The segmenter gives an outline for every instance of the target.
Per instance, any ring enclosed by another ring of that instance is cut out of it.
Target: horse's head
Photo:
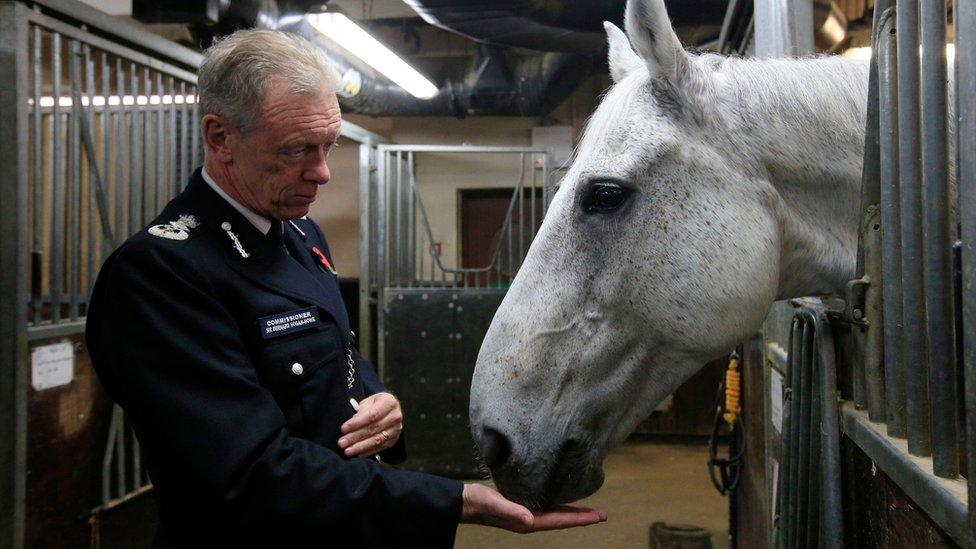
[[[775,213],[781,201],[767,174],[778,167],[750,153],[741,132],[775,132],[776,128],[748,127],[750,118],[734,111],[736,89],[726,84],[721,57],[688,55],[671,26],[662,0],[629,0],[625,17],[626,34],[607,22],[613,84],[586,128],[574,161],[556,193],[540,231],[490,327],[480,353],[472,385],[470,416],[473,434],[501,492],[532,507],[568,502],[590,495],[603,483],[602,461],[607,451],[627,436],[663,398],[709,360],[728,352],[736,343],[756,332],[779,290],[782,222]]]

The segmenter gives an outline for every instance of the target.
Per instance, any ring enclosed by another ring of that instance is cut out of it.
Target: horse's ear
[[[625,15],[625,28],[631,43],[636,51],[644,60],[648,67],[651,77],[662,76],[670,80],[672,84],[678,85],[688,69],[689,59],[670,23],[664,0],[628,0]]]
[[[622,30],[609,21],[604,21],[604,27],[607,34],[609,47],[608,62],[611,76],[614,82],[618,83],[623,80],[626,76],[643,65],[643,61],[633,50],[627,37]]]

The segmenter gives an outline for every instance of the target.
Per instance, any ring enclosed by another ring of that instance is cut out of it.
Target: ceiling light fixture
[[[351,20],[342,14],[329,12],[309,15],[308,20],[316,30],[337,43],[414,96],[421,99],[430,99],[438,93],[438,88],[424,76]]]

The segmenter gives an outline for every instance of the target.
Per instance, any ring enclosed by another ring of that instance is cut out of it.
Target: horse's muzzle
[[[556,505],[572,502],[592,494],[602,485],[603,476],[598,453],[580,443],[578,439],[567,437],[544,448],[519,447],[518,443],[498,429],[486,426],[475,437],[485,462],[499,491],[509,499],[533,509],[544,509]]]

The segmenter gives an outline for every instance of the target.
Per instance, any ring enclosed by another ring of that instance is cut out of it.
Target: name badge
[[[269,339],[312,328],[321,324],[318,315],[316,306],[310,308],[295,310],[264,317],[258,319],[263,339]]]

